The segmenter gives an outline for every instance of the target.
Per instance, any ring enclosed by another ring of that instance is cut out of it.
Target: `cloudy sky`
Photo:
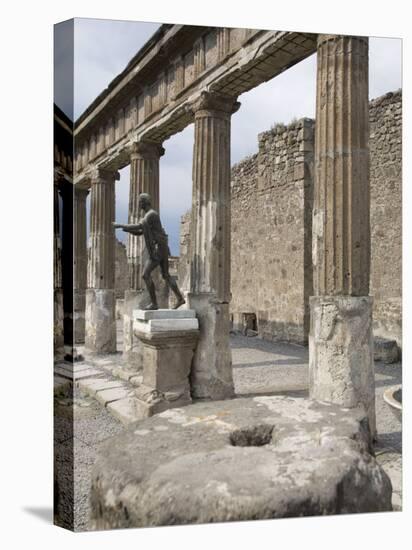
[[[74,104],[71,103],[69,86],[58,70],[55,71],[55,101],[67,115],[76,119],[117,74],[123,70],[127,63],[158,28],[160,24],[92,19],[74,19]],[[313,55],[275,78],[240,96],[241,108],[232,118],[232,163],[236,163],[247,155],[255,153],[257,149],[257,134],[268,129],[276,122],[288,123],[294,118],[315,116],[316,55]],[[191,180],[193,137],[193,124],[163,143],[166,152],[160,161],[160,209],[162,220],[169,237],[172,254],[177,255],[178,251],[180,216],[190,208],[192,184]],[[401,87],[401,40],[394,38],[370,38],[369,89],[371,99]],[[69,22],[56,25],[55,55],[56,67],[67,67],[73,62],[70,56],[71,26]],[[116,187],[116,220],[127,223],[129,167],[121,170],[121,178]],[[124,241],[125,234],[119,230],[117,237]]]

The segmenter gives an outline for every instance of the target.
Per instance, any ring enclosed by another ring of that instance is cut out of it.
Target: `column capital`
[[[156,142],[145,141],[141,140],[133,143],[130,148],[130,155],[131,159],[141,158],[146,159],[158,159],[165,154],[165,150],[161,144]]]
[[[203,91],[198,99],[197,99],[189,106],[189,110],[193,113],[195,117],[209,114],[212,112],[219,112],[228,115],[234,114],[240,107],[240,102],[238,102],[236,97],[228,96],[214,92]]]
[[[78,185],[75,185],[74,188],[76,197],[80,198],[85,199],[89,193],[90,189],[89,188]]]
[[[120,180],[120,175],[118,171],[110,169],[97,167],[92,170],[91,176],[91,184],[94,184],[102,182],[112,182]]]
[[[368,44],[368,37],[366,36],[361,36],[341,35],[323,34],[319,34],[318,37],[317,41],[317,45],[318,47],[327,42],[332,41],[330,42],[335,42],[342,39],[355,39],[365,43],[366,44]]]

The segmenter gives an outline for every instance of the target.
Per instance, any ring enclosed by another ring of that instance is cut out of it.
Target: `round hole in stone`
[[[259,446],[263,446],[272,442],[272,433],[275,425],[265,424],[258,424],[256,425],[250,426],[238,429],[232,432],[229,437],[231,445],[240,447]]]

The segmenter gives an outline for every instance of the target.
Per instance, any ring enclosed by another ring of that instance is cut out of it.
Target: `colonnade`
[[[368,38],[333,35],[319,35],[318,42],[315,166],[315,191],[313,221],[313,256],[315,296],[311,300],[310,360],[310,393],[312,397],[353,406],[358,402],[366,403],[372,428],[374,423],[371,311],[369,292],[370,235],[369,230],[368,113]],[[234,396],[229,335],[231,213],[230,208],[230,157],[231,115],[240,107],[237,98],[206,91],[189,107],[194,119],[193,180],[190,291],[187,296],[189,307],[196,310],[200,325],[200,338],[192,367],[191,384],[193,397],[217,399]],[[116,350],[114,275],[114,216],[116,171],[96,169],[91,180],[90,244],[85,295],[85,345],[92,353],[110,353]],[[139,193],[147,191],[152,196],[155,208],[159,207],[159,161],[164,152],[162,143],[137,141],[130,150],[130,180],[129,223],[136,222],[139,216],[137,206]],[[142,239],[130,236],[128,241],[129,289],[126,293],[124,330],[125,354],[132,364],[135,359],[132,330],[132,312],[139,303],[142,292],[141,266],[143,253]],[[85,192],[76,193],[76,254],[83,257],[76,261],[75,277],[77,293],[81,294],[85,269]],[[79,325],[79,338],[83,328]]]

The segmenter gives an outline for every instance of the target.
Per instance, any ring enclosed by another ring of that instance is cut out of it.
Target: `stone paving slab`
[[[109,389],[120,388],[124,386],[122,382],[114,380],[113,381],[103,378],[98,379],[86,379],[79,382],[79,387],[82,391],[88,395],[95,396],[97,392]]]
[[[129,425],[137,420],[136,405],[137,398],[131,397],[126,397],[126,398],[115,401],[107,405],[107,410],[118,420],[124,425]]]
[[[128,391],[120,386],[119,388],[115,388],[102,390],[96,393],[96,398],[102,405],[106,406],[111,402],[126,398],[128,395]]]
[[[61,368],[69,372],[77,373],[88,369],[91,368],[91,364],[84,362],[83,362],[75,364],[71,363],[64,363],[58,366]]]
[[[59,367],[55,367],[54,372],[59,375],[70,380],[75,381],[96,376],[103,374],[102,371],[92,368],[88,368],[79,372],[71,372],[65,369]]]

